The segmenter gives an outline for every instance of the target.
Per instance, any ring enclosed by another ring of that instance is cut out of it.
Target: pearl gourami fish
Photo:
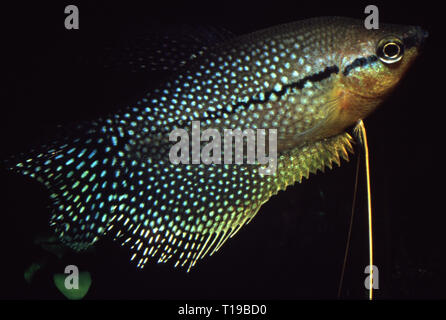
[[[310,175],[348,159],[348,154],[353,152],[351,136],[347,133],[347,129],[371,113],[397,85],[417,56],[427,33],[419,27],[381,24],[379,30],[367,30],[362,20],[337,17],[320,17],[282,25],[225,40],[205,47],[182,61],[159,86],[119,112],[76,127],[71,134],[29,152],[6,161],[6,168],[36,179],[48,189],[53,205],[50,224],[62,243],[77,251],[86,250],[106,235],[130,249],[131,259],[141,268],[150,260],[161,262],[172,261],[188,270],[204,257],[215,252],[255,216],[262,205],[272,196]],[[169,133],[176,129],[190,129],[193,121],[199,121],[202,128],[231,129],[277,129],[277,166],[274,174],[266,175],[259,174],[260,164],[174,164],[169,161],[169,151],[173,144],[169,139]]]

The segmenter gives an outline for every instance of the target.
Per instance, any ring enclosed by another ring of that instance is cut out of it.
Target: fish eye
[[[383,62],[387,64],[391,64],[397,62],[401,60],[404,54],[404,47],[403,42],[399,39],[395,37],[391,37],[389,38],[385,38],[379,41],[376,49],[376,53],[379,59]]]

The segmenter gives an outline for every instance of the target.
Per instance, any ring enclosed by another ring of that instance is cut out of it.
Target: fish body
[[[241,36],[207,47],[191,57],[157,88],[116,114],[78,126],[74,133],[9,163],[10,169],[35,178],[48,188],[54,207],[50,224],[63,243],[75,250],[85,250],[107,234],[132,250],[131,258],[142,268],[151,258],[163,263],[173,259],[175,264],[191,268],[199,259],[217,250],[255,216],[262,204],[279,191],[334,163],[338,164],[352,152],[351,138],[346,129],[373,111],[393,89],[417,56],[426,33],[418,27],[389,25],[381,25],[380,30],[366,30],[360,20],[336,17],[322,17],[283,25]],[[276,129],[278,158],[275,174],[259,174],[260,164],[173,164],[168,158],[172,145],[168,134],[176,129],[189,130],[193,121],[199,121],[203,129]]]

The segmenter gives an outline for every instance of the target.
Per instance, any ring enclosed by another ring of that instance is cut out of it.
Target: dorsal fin
[[[235,36],[231,32],[221,27],[208,26],[202,27],[203,26],[182,25],[154,26],[134,31],[127,31],[113,43],[108,44],[105,49],[104,56],[101,58],[106,69],[127,72],[170,72],[175,71],[182,67],[186,62],[203,53],[207,48],[216,44],[233,38]]]

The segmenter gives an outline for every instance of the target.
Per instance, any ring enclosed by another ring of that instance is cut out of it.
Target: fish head
[[[387,24],[380,24],[379,29],[366,29],[363,24],[356,23],[345,28],[344,39],[340,48],[340,81],[343,92],[349,96],[347,104],[350,108],[350,116],[358,120],[364,118],[380,104],[383,100],[397,85],[419,54],[422,46],[428,35],[426,31],[419,27]]]

